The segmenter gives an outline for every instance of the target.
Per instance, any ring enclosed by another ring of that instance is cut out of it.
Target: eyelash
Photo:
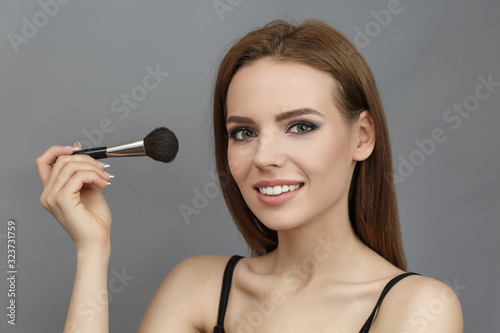
[[[319,125],[314,124],[310,122],[304,121],[298,121],[291,123],[288,127],[287,132],[291,130],[293,128],[300,125],[304,125],[310,128],[308,130],[304,132],[292,132],[292,134],[302,135],[307,134],[319,128]],[[249,131],[253,132],[254,135],[251,137],[255,137],[255,133],[253,129],[249,127],[237,127],[229,132],[229,133],[226,137],[233,140],[235,142],[240,142],[249,140],[247,139],[241,139],[237,138],[237,134],[244,131]]]

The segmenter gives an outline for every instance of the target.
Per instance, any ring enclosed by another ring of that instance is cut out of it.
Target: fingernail
[[[72,148],[73,152],[75,150],[81,149],[81,143],[80,145],[79,141],[75,141],[74,145],[73,146],[73,150]]]
[[[111,167],[109,166],[111,165],[96,160],[96,163],[99,165],[104,167],[105,168]]]
[[[63,148],[68,150],[72,150],[76,147],[70,146],[65,146]]]
[[[109,173],[104,171],[104,174],[108,176],[110,178],[114,178],[115,176]]]
[[[110,182],[106,182],[106,185],[111,185],[111,183]]]

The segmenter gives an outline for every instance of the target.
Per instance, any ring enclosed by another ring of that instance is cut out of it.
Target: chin
[[[268,214],[264,213],[256,214],[254,213],[261,222],[263,224],[268,228],[272,230],[279,231],[290,230],[298,227],[304,224],[302,219],[298,218],[297,214],[285,214],[282,212],[273,212],[272,214]]]

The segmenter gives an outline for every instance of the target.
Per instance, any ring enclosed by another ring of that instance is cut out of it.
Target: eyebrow
[[[309,115],[311,114],[323,117],[325,116],[323,114],[313,109],[307,108],[301,108],[284,112],[276,116],[276,121],[282,121],[287,119],[305,115]],[[256,124],[251,118],[239,116],[231,116],[227,118],[226,123],[237,123],[252,124]]]

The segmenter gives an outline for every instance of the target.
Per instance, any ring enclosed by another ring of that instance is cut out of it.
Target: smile
[[[277,196],[283,193],[290,192],[294,191],[300,188],[303,184],[299,184],[295,185],[286,185],[278,186],[280,185],[264,187],[259,187],[257,188],[260,193],[263,194],[270,196]]]

